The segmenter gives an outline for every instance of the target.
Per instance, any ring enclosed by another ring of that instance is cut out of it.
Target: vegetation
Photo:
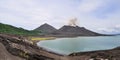
[[[36,35],[40,32],[36,31],[32,31],[26,30],[22,28],[15,27],[10,25],[0,23],[0,33],[11,34],[24,35]]]
[[[31,37],[32,42],[33,41],[44,40],[48,40],[55,39],[55,37]]]

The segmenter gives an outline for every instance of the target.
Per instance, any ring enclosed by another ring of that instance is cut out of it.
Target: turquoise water
[[[36,44],[41,47],[42,47],[47,50],[53,52],[60,54],[67,55],[74,52],[84,52],[89,51],[104,50],[110,49],[120,46],[120,36],[99,36],[97,37],[83,37],[69,38],[60,38],[53,40],[51,40],[41,41]]]

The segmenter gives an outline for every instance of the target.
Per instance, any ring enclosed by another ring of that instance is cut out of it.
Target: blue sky
[[[79,20],[77,22],[79,26],[83,27],[87,27],[85,28],[92,30],[96,32],[103,33],[120,33],[120,0],[0,0],[0,22],[3,23],[12,25],[17,27],[21,27],[25,29],[31,30],[36,28],[42,24],[47,23],[57,28],[59,28],[63,26],[64,25],[66,25],[69,20],[70,19],[74,17],[75,17]]]

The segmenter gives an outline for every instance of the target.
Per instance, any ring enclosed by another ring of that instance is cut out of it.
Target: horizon
[[[69,20],[74,17],[77,18],[77,25],[81,27],[84,27],[90,30],[100,33],[112,34],[116,34],[120,33],[120,14],[120,0],[113,0],[115,1],[109,0],[1,0],[0,3],[0,23],[8,24],[13,26],[20,27],[21,27],[28,30],[32,30],[36,28],[45,23],[49,24],[54,27],[58,29],[64,25],[66,25]]]

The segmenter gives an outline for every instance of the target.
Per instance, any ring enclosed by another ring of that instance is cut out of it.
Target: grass
[[[11,25],[0,23],[0,33],[9,34],[22,35],[32,35],[30,36],[35,35],[37,35],[41,32],[30,30],[28,30],[21,28],[16,27]]]
[[[31,37],[32,42],[33,41],[36,41],[47,40],[55,39],[55,37]]]

